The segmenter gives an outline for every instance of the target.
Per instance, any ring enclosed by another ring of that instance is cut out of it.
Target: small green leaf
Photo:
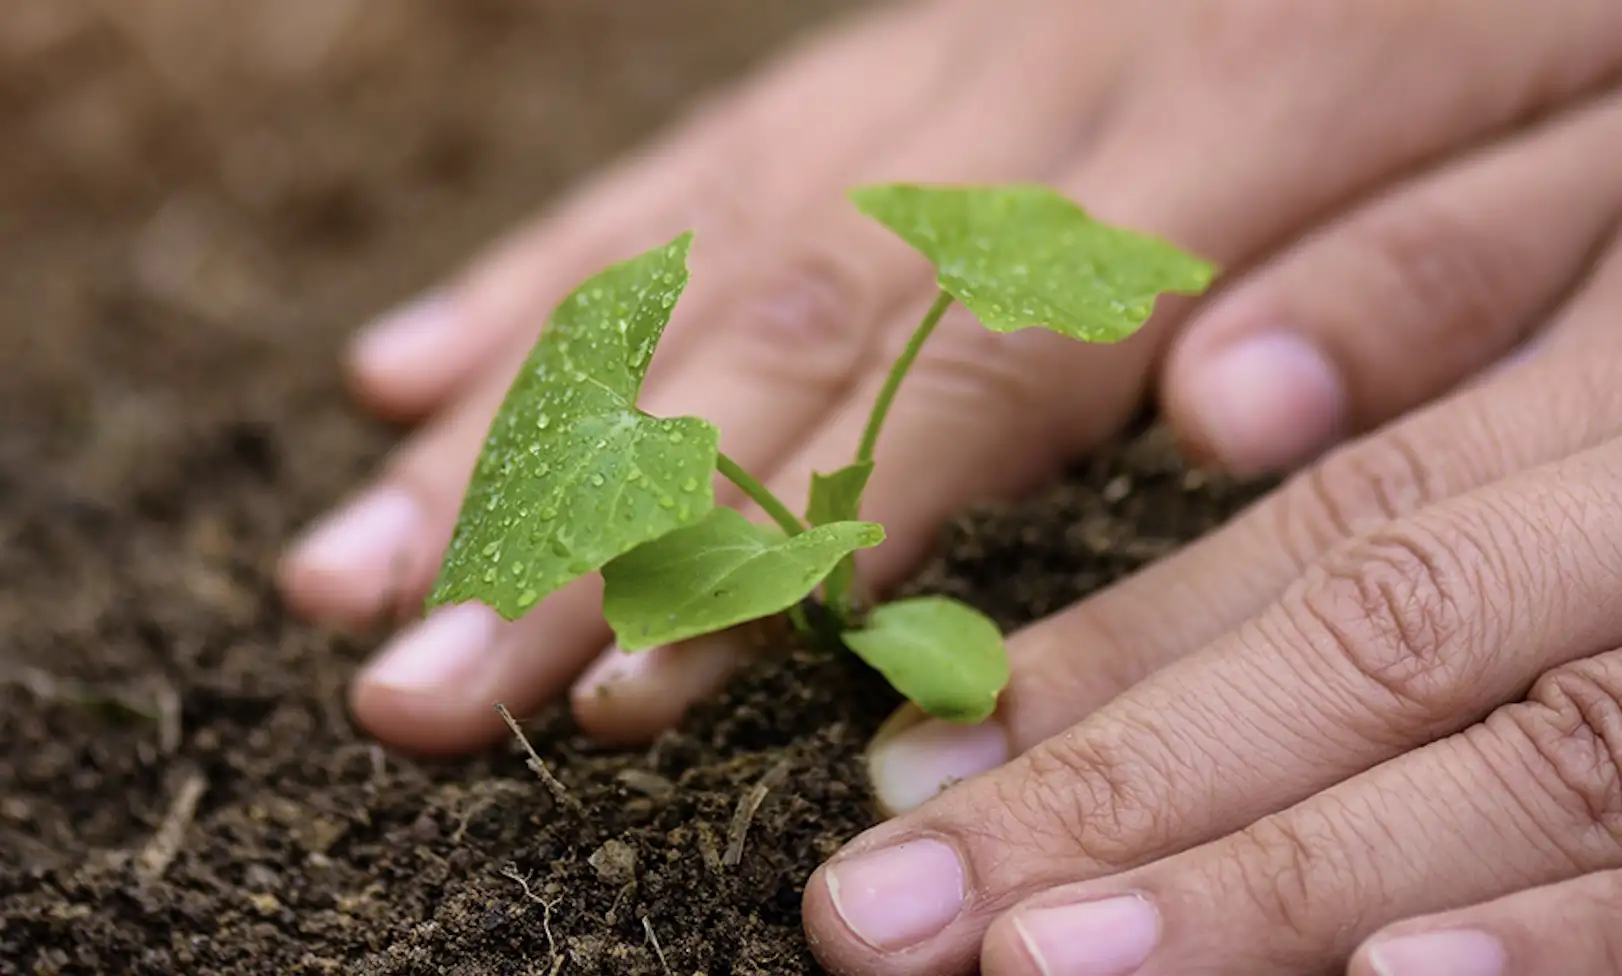
[[[827,475],[812,473],[806,520],[813,526],[857,519],[861,498],[874,467],[873,461],[866,461],[853,464]]]
[[[652,418],[634,406],[651,356],[687,281],[688,234],[669,244],[612,267],[590,279],[560,304],[512,385],[490,429],[428,606],[480,599],[511,620],[552,592],[641,544],[701,519],[712,509],[718,435],[714,426],[697,418]]]
[[[946,597],[923,597],[882,605],[872,612],[864,628],[845,632],[841,637],[849,648],[884,675],[897,690],[930,714],[948,721],[970,723],[982,721],[993,713],[999,693],[1009,680],[1009,665],[1001,634],[995,623],[972,607]]]
[[[636,651],[710,633],[787,610],[810,594],[842,558],[856,550],[878,545],[884,538],[883,528],[871,523],[842,522],[819,526],[791,538],[774,527],[755,525],[731,508],[714,508],[704,520],[659,538],[605,565],[604,613],[623,650]]]
[[[1115,342],[1129,337],[1147,320],[1160,293],[1201,294],[1216,274],[1214,267],[1162,240],[1097,222],[1070,200],[1046,187],[1022,185],[959,188],[893,184],[858,189],[851,195],[859,210],[889,227],[936,266],[939,285],[969,309],[993,332],[1011,332],[1035,325],[1087,342]]]
[[[853,464],[827,475],[812,472],[806,519],[811,525],[816,526],[857,519],[863,493],[874,467],[872,460]],[[839,562],[825,579],[825,591],[837,601],[843,601],[855,573],[854,560],[847,557]]]

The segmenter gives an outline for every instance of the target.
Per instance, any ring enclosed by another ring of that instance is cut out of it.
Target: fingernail
[[[837,914],[857,937],[875,949],[891,951],[915,945],[941,932],[960,914],[965,896],[963,867],[952,846],[937,840],[919,838],[828,865],[825,877],[830,898]]]
[[[366,373],[388,373],[413,370],[425,361],[443,354],[445,343],[453,338],[456,319],[450,298],[442,294],[434,294],[417,300],[377,319],[358,334],[351,347],[351,356],[357,368]]]
[[[962,725],[931,718],[899,729],[883,729],[870,748],[868,759],[869,772],[877,801],[886,811],[893,814],[909,811],[923,804],[954,783],[998,767],[1009,760],[1009,747],[1005,733],[995,720],[975,725]]]
[[[1159,915],[1149,900],[1135,895],[1097,901],[1022,911],[1014,916],[1013,924],[1042,976],[1131,976],[1142,968],[1157,945],[1159,934]]]
[[[1371,949],[1369,956],[1372,967],[1379,976],[1501,976],[1506,964],[1506,953],[1499,940],[1485,932],[1470,930],[1457,930],[1424,933],[1381,940]]]
[[[376,576],[383,579],[391,572],[397,558],[408,546],[421,521],[420,509],[414,497],[401,487],[383,487],[365,495],[316,523],[292,549],[290,559],[306,571],[328,576]]]
[[[1194,391],[1194,407],[1201,421],[1206,445],[1226,466],[1243,473],[1280,472],[1309,459],[1331,445],[1342,432],[1346,422],[1347,396],[1340,373],[1317,345],[1290,332],[1276,331],[1250,337],[1217,354],[1205,367]]]
[[[480,603],[465,603],[440,609],[423,622],[394,639],[367,668],[362,679],[375,685],[415,694],[429,693],[450,696],[474,693],[493,659],[502,620],[494,611]]]

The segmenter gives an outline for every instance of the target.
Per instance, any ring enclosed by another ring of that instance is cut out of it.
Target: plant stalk
[[[952,294],[942,291],[913,333],[902,353],[893,364],[875,402],[857,452],[857,463],[872,461],[880,432],[901,383],[918,356],[924,343],[931,335],[954,300]]]
[[[802,534],[807,528],[796,515],[761,482],[755,478],[724,453],[718,453],[717,470],[755,502],[790,536]]]
[[[857,451],[856,464],[872,462],[880,433],[901,383],[916,360],[923,346],[940,322],[955,299],[950,293],[942,291],[913,332],[905,348],[893,364],[876,399]],[[824,587],[824,597],[829,610],[842,622],[848,622],[851,614],[850,591],[855,576],[853,556],[846,556]]]

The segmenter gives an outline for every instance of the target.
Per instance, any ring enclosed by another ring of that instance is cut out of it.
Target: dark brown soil
[[[163,34],[93,15],[120,4],[17,0],[0,30],[0,508],[0,974],[128,973],[789,974],[815,971],[798,931],[799,892],[815,863],[872,820],[858,761],[863,741],[894,702],[886,688],[847,658],[763,662],[647,753],[613,754],[582,742],[561,712],[536,721],[529,735],[567,790],[562,802],[526,766],[519,747],[435,765],[385,753],[357,732],[343,709],[343,685],[367,648],[298,626],[280,607],[268,581],[277,551],[295,529],[357,482],[393,437],[347,407],[333,362],[349,325],[453,266],[469,249],[794,29],[841,4],[800,0],[476,0],[360,0],[361,14],[321,61],[245,57],[218,15],[187,21],[187,2],[127,4],[128,11],[168,11]],[[1092,464],[1033,504],[963,520],[916,585],[962,595],[1012,626],[1064,604],[1215,525],[1247,493],[1185,472],[1151,441]],[[736,811],[766,787],[737,857]],[[241,9],[315,9],[308,3],[253,3]]]

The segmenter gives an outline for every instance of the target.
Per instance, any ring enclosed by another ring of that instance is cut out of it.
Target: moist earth
[[[863,744],[896,700],[855,658],[788,651],[759,661],[647,750],[595,748],[558,708],[527,722],[527,736],[556,783],[542,781],[516,740],[469,759],[428,762],[382,750],[355,727],[344,707],[344,686],[376,640],[329,635],[291,619],[270,585],[277,552],[301,525],[358,485],[400,434],[351,408],[335,363],[351,325],[450,271],[476,246],[786,39],[852,3],[793,0],[364,0],[243,3],[227,24],[209,3],[13,0],[0,34],[0,436],[0,974],[739,974],[817,973],[799,928],[799,894],[816,863],[875,820],[860,761]],[[952,593],[1013,628],[1070,603],[1216,526],[1257,492],[1185,467],[1152,427],[1079,466],[1059,485],[1021,504],[966,513],[943,531],[937,553],[908,590]]]

